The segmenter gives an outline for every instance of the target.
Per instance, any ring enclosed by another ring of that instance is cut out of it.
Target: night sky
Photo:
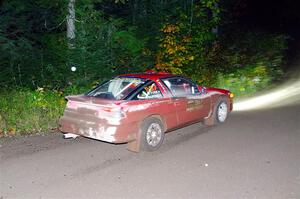
[[[237,13],[237,19],[240,25],[246,26],[250,28],[256,29],[264,29],[268,31],[286,33],[292,34],[294,36],[298,36],[300,33],[300,0],[278,0],[280,1],[272,0],[238,0],[235,5],[234,8]]]

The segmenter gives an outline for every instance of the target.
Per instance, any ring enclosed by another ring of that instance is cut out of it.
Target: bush
[[[265,33],[246,33],[248,34],[243,34],[233,40],[227,40],[227,46],[220,49],[219,56],[214,60],[214,64],[220,64],[220,67],[213,67],[219,69],[216,73],[216,80],[214,86],[228,89],[235,93],[238,96],[248,96],[268,86],[282,76],[282,67],[284,64],[284,51],[287,47],[287,38],[283,35],[277,35]]]
[[[217,80],[216,86],[219,87],[223,88],[228,89],[232,92],[237,96],[245,96],[250,95],[263,88],[264,88],[270,84],[271,78],[268,71],[267,72],[267,67],[258,63],[255,67],[251,65],[237,70],[233,72],[235,73],[225,74],[219,74]]]
[[[46,132],[50,129],[57,128],[57,122],[59,117],[63,112],[65,105],[65,101],[63,96],[61,92],[45,91],[41,88],[35,91],[27,90],[17,90],[7,91],[0,93],[0,134],[9,135],[32,133],[42,132]]]

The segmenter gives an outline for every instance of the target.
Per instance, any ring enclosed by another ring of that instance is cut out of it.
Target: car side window
[[[169,78],[163,79],[164,84],[166,85],[175,97],[179,97],[193,95],[198,94],[200,93],[196,84],[192,82],[187,79],[180,77],[171,77],[173,78]]]
[[[141,91],[139,91],[133,99],[136,100],[154,99],[158,99],[163,97],[161,92],[156,84],[156,83],[153,82],[153,83],[147,85],[143,87]]]

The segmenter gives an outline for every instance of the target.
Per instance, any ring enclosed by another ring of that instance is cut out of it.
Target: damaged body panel
[[[60,129],[68,137],[76,137],[76,135],[87,137],[111,143],[128,143],[129,150],[135,151],[139,151],[141,147],[153,150],[159,147],[163,139],[164,133],[184,125],[209,118],[214,117],[215,106],[221,96],[225,99],[225,104],[229,106],[225,113],[232,111],[232,100],[229,96],[230,92],[222,89],[208,89],[199,86],[185,78],[165,73],[145,73],[143,74],[132,74],[119,76],[97,87],[86,94],[66,97],[68,102],[63,116],[59,120]]]

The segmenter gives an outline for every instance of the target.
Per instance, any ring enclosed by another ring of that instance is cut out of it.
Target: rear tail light
[[[103,107],[103,112],[99,112],[99,115],[104,114],[110,117],[117,118],[121,118],[125,117],[125,112],[121,109],[123,108],[117,107],[105,107],[104,109]]]

